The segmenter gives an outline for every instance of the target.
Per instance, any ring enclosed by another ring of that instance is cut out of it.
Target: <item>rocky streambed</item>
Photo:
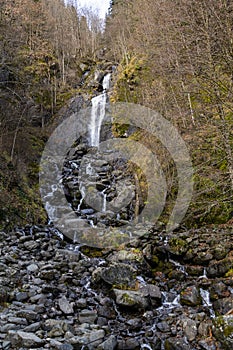
[[[0,349],[58,349],[62,350],[93,349],[111,350],[118,349],[154,349],[176,350],[201,349],[212,350],[233,348],[233,228],[206,228],[179,232],[168,235],[161,229],[152,229],[139,238],[133,240],[116,250],[92,248],[71,243],[65,240],[60,232],[51,226],[29,226],[24,228],[17,228],[12,232],[0,232]]]

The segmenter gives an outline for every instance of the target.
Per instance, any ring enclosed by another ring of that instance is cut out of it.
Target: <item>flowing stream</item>
[[[109,88],[110,85],[111,73],[109,73],[104,76],[102,85],[103,89],[103,93],[93,98],[92,99],[92,105],[91,118],[89,130],[90,130],[90,145],[96,147],[100,146],[99,145],[101,126],[105,116],[105,112],[107,100],[107,92]]]

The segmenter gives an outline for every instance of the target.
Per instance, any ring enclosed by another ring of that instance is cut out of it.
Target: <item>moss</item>
[[[122,296],[122,299],[125,304],[130,305],[135,305],[135,300],[134,300],[126,293],[125,292]]]
[[[80,250],[83,254],[87,255],[87,256],[92,258],[101,257],[103,256],[103,252],[102,249],[95,248],[86,246],[84,246],[80,248]]]
[[[225,275],[225,277],[233,277],[233,268],[231,268]]]

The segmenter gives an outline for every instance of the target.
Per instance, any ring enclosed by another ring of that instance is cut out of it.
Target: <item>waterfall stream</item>
[[[107,100],[107,91],[109,88],[110,84],[111,74],[109,73],[104,76],[102,85],[103,89],[103,93],[93,98],[92,99],[92,105],[91,118],[89,130],[90,130],[90,145],[96,147],[100,146],[99,145],[100,134],[101,128],[102,123],[105,116],[105,111]]]

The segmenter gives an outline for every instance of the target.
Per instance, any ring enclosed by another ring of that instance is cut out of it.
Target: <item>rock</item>
[[[30,332],[34,333],[38,330],[39,330],[41,326],[41,322],[35,322],[37,323],[33,323],[23,329],[24,332]]]
[[[221,260],[211,264],[211,265],[207,267],[207,276],[211,278],[220,277],[224,276],[233,266],[233,262],[232,258],[226,258],[222,260]]]
[[[142,322],[141,319],[137,318],[133,318],[135,319],[131,319],[126,322],[127,325],[130,330],[140,330],[142,326]]]
[[[70,344],[63,344],[59,346],[58,350],[73,350],[74,349],[72,345]]]
[[[114,262],[121,262],[130,261],[141,262],[141,263],[144,261],[142,252],[138,249],[132,248],[133,249],[126,250],[122,250],[115,252],[110,256],[108,258],[109,261]]]
[[[187,338],[189,341],[193,341],[196,338],[197,334],[197,325],[195,321],[189,318],[186,318],[183,322],[183,327],[184,333]]]
[[[18,301],[24,301],[28,299],[28,293],[26,292],[17,292],[15,295],[15,299]]]
[[[69,328],[68,325],[67,321],[51,319],[47,319],[44,323],[44,328],[46,331],[50,331],[54,329],[55,328],[62,329],[63,334],[64,333],[67,332]]]
[[[8,318],[8,322],[21,325],[23,326],[28,325],[28,323],[26,319],[25,318],[13,317],[14,316]]]
[[[149,302],[148,297],[144,296],[140,291],[135,291],[125,290],[113,289],[113,291],[116,297],[116,303],[121,306],[129,307],[146,309],[149,305]]]
[[[208,340],[203,340],[199,341],[198,345],[199,344],[201,348],[201,349],[208,350],[217,350],[217,348],[215,344],[213,339],[206,339]]]
[[[23,347],[30,348],[36,348],[43,345],[45,342],[37,336],[32,333],[25,332],[21,331],[9,331],[8,333],[8,337],[14,349],[15,348]]]
[[[209,321],[204,321],[200,323],[198,329],[198,334],[202,336],[202,337],[206,337],[210,334],[211,326],[212,328],[212,323]]]
[[[162,321],[162,322],[157,323],[157,325],[156,325],[159,330],[160,331],[164,333],[165,331],[165,333],[170,331],[170,327],[166,321]]]
[[[95,350],[103,341],[105,334],[104,330],[100,329],[100,330],[90,330],[85,328],[83,329],[79,328],[78,333],[81,335],[71,338],[69,341],[70,344],[73,345],[74,349],[80,349],[83,345],[88,344],[89,344],[88,347],[89,350]]]
[[[229,311],[233,309],[233,298],[231,297],[227,297],[229,298],[225,298],[214,301],[213,306],[214,309],[217,314],[219,314],[223,315],[227,313]]]
[[[9,288],[4,286],[0,286],[0,303],[3,303],[7,301],[9,297]]]
[[[200,294],[196,286],[193,285],[193,286],[188,287],[182,291],[180,297],[180,301],[181,305],[196,306],[201,304],[201,299]]]
[[[74,313],[73,304],[75,303],[70,303],[65,296],[62,296],[58,301],[59,308],[60,308],[63,313],[67,315],[72,314]]]
[[[34,263],[27,266],[27,271],[31,272],[32,273],[36,272],[36,270],[37,272],[39,268],[37,264]]]
[[[152,305],[157,307],[161,305],[162,303],[162,295],[160,290],[158,286],[152,284],[148,284],[139,288],[140,292],[144,294],[145,296],[149,296],[152,302]]]
[[[227,285],[222,282],[217,282],[219,283],[214,283],[210,288],[210,296],[211,300],[218,300],[220,298],[229,297],[230,295],[230,291],[228,289]]]
[[[107,267],[98,268],[94,271],[92,276],[94,281],[95,282],[100,280],[101,279],[107,283],[111,285],[121,285],[121,286],[125,285],[130,286],[135,280],[135,269],[129,265],[121,263],[114,263]]]
[[[177,237],[172,237],[169,241],[168,245],[169,244],[168,248],[169,252],[173,254],[173,255],[177,255],[179,256],[185,254],[187,252],[188,248],[187,242],[182,238]]]
[[[213,322],[213,332],[215,337],[219,340],[225,350],[232,350],[233,348],[233,315],[223,315],[225,316],[220,316],[214,319]]]
[[[169,338],[165,340],[164,346],[165,350],[191,350],[191,348],[187,343],[187,341],[183,338],[178,339],[176,338]]]
[[[81,323],[85,323],[94,324],[97,318],[97,313],[96,311],[88,310],[82,310],[79,314],[78,318],[80,322]]]
[[[18,310],[16,314],[18,318],[19,317],[25,318],[29,321],[37,321],[39,320],[39,316],[38,313],[35,312],[31,310],[27,309],[23,309],[19,311]]]
[[[2,349],[5,350],[10,350],[11,346],[11,342],[9,341],[3,341],[2,345]]]
[[[119,340],[118,343],[117,349],[120,350],[139,350],[141,348],[139,343],[137,339],[134,338],[130,339],[131,338],[124,340]]]
[[[28,250],[30,251],[34,250],[39,247],[39,242],[33,241],[28,241],[24,243],[24,247]]]
[[[117,337],[114,335],[110,335],[105,341],[98,346],[97,350],[115,350],[117,346]]]

